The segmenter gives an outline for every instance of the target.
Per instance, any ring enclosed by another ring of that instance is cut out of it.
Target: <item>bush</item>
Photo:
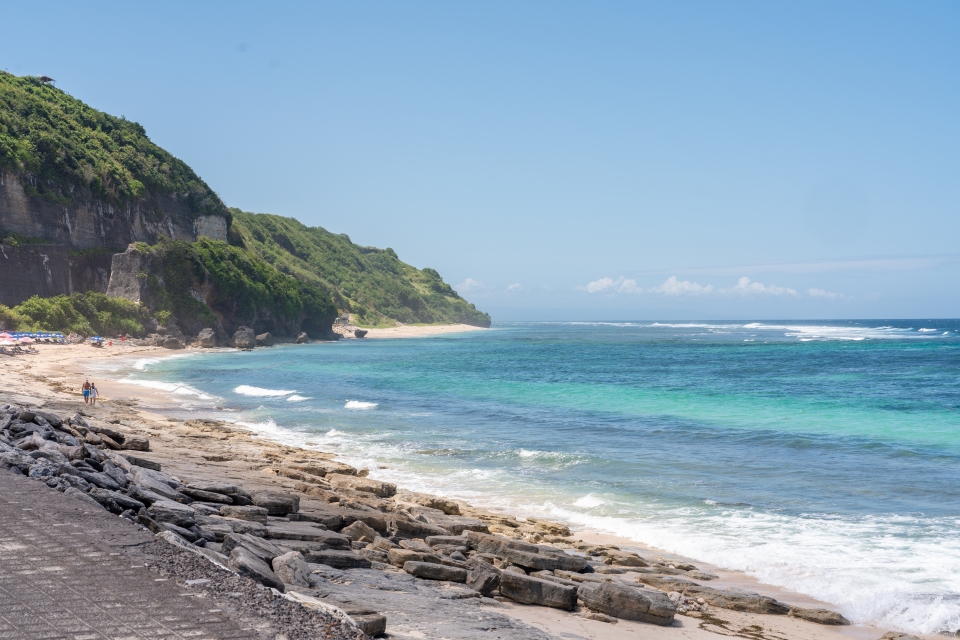
[[[0,306],[0,321],[9,322],[8,328],[26,331],[61,331],[65,333],[73,332],[86,336],[97,334],[105,336],[115,336],[126,334],[140,337],[146,334],[144,324],[151,318],[148,310],[126,299],[109,297],[100,293],[89,292],[45,298],[34,296],[11,310]]]

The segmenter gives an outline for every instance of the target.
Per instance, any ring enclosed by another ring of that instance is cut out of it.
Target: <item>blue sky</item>
[[[18,3],[5,6],[0,67],[18,75],[48,74],[60,87],[98,108],[142,123],[153,140],[190,164],[232,207],[291,216],[348,235],[357,243],[393,248],[412,265],[435,268],[464,295],[498,319],[854,318],[860,317],[960,317],[960,4],[953,2],[448,3]]]

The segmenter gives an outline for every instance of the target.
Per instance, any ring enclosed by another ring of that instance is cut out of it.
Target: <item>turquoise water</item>
[[[270,437],[339,452],[346,461],[371,468],[371,475],[413,488],[528,513],[538,513],[605,530],[724,567],[746,571],[762,580],[829,601],[851,620],[918,632],[956,631],[960,619],[960,322],[931,320],[910,322],[661,324],[653,323],[500,323],[491,331],[410,340],[348,341],[137,362],[125,381],[166,389],[192,410],[210,410]]]

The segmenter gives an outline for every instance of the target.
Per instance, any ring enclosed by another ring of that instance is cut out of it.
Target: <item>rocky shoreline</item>
[[[773,597],[731,586],[701,567],[651,552],[636,553],[610,543],[586,542],[560,523],[475,508],[465,502],[409,492],[336,460],[335,454],[285,446],[262,438],[242,427],[215,420],[174,418],[143,408],[142,400],[109,395],[106,404],[83,406],[63,386],[62,376],[75,360],[65,359],[8,372],[12,393],[0,398],[0,473],[22,474],[66,496],[115,515],[127,526],[153,533],[157,545],[188,554],[223,574],[223,580],[245,580],[277,598],[334,619],[344,628],[393,637],[548,638],[573,628],[591,638],[652,637],[735,635],[748,628],[754,638],[827,638],[848,621],[837,613],[814,607],[790,606]],[[868,629],[848,627],[866,639],[878,637]],[[122,355],[156,353],[160,350],[137,348]],[[30,386],[33,396],[17,395]]]

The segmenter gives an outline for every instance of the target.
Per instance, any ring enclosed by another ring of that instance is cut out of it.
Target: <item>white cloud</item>
[[[522,289],[521,284],[519,283],[516,283],[512,284],[507,287],[507,291],[518,291]]]
[[[676,276],[671,276],[657,287],[651,289],[651,293],[661,293],[667,295],[700,294],[707,294],[715,291],[712,285],[703,286],[698,283],[687,280],[679,281]]]
[[[807,293],[812,297],[818,297],[832,299],[839,297],[842,297],[842,295],[837,293],[827,291],[820,289],[815,288],[807,289]]]
[[[584,288],[590,293],[604,292],[604,291],[624,293],[642,293],[643,289],[637,287],[636,280],[630,279],[626,279],[622,276],[615,280],[607,277],[591,282]]]
[[[775,285],[765,285],[759,282],[753,282],[747,277],[741,277],[735,287],[728,289],[721,289],[721,293],[730,293],[742,295],[764,294],[771,295],[798,295],[796,289],[780,287]]]
[[[483,283],[468,277],[465,281],[461,283],[456,286],[456,291],[461,294],[465,293],[469,293],[477,290],[483,287]]]

